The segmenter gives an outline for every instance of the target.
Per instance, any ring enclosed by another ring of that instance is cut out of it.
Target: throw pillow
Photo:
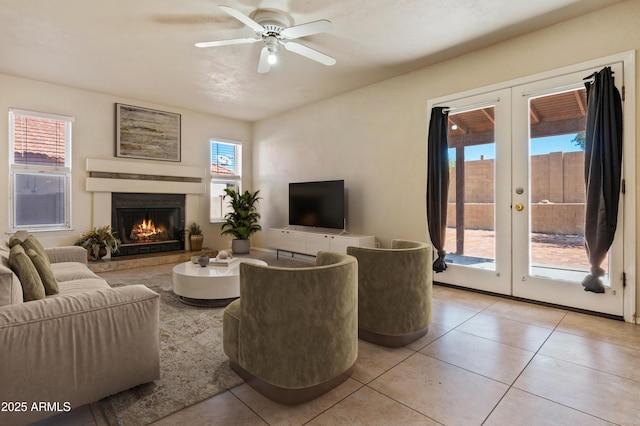
[[[45,299],[46,295],[43,283],[34,265],[22,246],[19,244],[11,248],[9,259],[9,263],[11,268],[17,275],[21,283],[23,291],[23,298],[25,302],[33,300]]]
[[[50,259],[46,251],[36,237],[32,235],[27,231],[21,229],[11,236],[8,243],[11,248],[19,244],[22,245],[26,252],[30,248],[35,250],[49,265],[50,263]]]
[[[10,237],[9,242],[9,247],[13,247],[18,244],[22,244],[28,237],[29,235],[28,231],[20,230],[22,231],[18,231]]]
[[[50,266],[36,251],[32,249],[28,249],[26,252],[30,259],[34,265],[41,279],[44,286],[46,295],[53,295],[59,293],[59,289],[57,281],[52,271]]]
[[[50,266],[50,259],[46,251],[39,241],[38,241],[36,237],[30,234],[21,244],[25,251],[32,249]]]

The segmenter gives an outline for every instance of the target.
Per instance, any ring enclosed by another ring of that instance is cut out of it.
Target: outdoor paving
[[[573,235],[551,234],[534,233],[531,237],[531,247],[532,263],[537,264],[559,266],[574,270],[581,270],[588,271],[590,267],[584,245],[584,241],[582,236]],[[493,259],[495,258],[494,239],[494,231],[478,230],[465,230],[465,256]],[[447,228],[445,247],[446,253],[455,253],[456,239],[456,232],[454,228]],[[607,264],[606,259],[603,265]]]

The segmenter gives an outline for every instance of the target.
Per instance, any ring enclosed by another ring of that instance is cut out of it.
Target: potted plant
[[[118,253],[121,243],[121,241],[112,233],[111,226],[107,225],[99,228],[93,227],[88,231],[82,234],[79,240],[74,244],[83,247],[87,250],[88,260],[98,260],[105,256],[109,252],[114,253]]]
[[[260,198],[258,196],[259,190],[253,193],[246,191],[242,194],[231,188],[225,188],[225,193],[224,198],[230,197],[229,205],[233,210],[224,216],[225,222],[222,226],[222,231],[221,235],[231,235],[235,238],[232,242],[232,253],[249,253],[250,249],[250,242],[249,237],[254,233],[262,229],[258,222],[260,216],[255,205]]]
[[[189,236],[190,248],[191,251],[199,251],[202,249],[204,237],[200,226],[197,222],[193,221],[188,224],[187,232]]]

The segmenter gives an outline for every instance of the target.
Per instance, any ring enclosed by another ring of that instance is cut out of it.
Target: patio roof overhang
[[[530,126],[531,138],[536,138],[568,134],[576,134],[584,131],[586,111],[586,89],[577,90],[539,97],[531,100],[530,105]],[[465,112],[461,114],[449,114],[449,147],[453,148],[483,144],[493,143],[495,122],[494,106]],[[454,131],[451,126],[458,126]]]

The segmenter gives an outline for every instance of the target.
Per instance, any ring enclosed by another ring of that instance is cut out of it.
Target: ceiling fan
[[[195,47],[203,48],[239,44],[251,44],[262,40],[265,45],[261,51],[258,67],[258,73],[266,73],[270,71],[272,65],[277,62],[277,55],[280,45],[284,46],[287,50],[328,66],[333,65],[337,62],[334,58],[296,42],[292,40],[332,30],[332,23],[327,20],[320,20],[293,26],[291,21],[285,13],[274,9],[258,9],[248,16],[229,6],[220,5],[219,7],[226,13],[238,20],[250,28],[256,33],[256,37],[251,37],[195,43]]]

